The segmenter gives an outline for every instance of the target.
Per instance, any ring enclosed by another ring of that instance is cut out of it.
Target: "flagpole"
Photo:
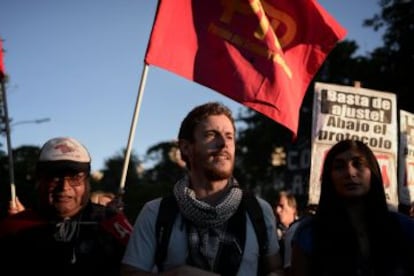
[[[12,208],[15,208],[16,189],[15,185],[14,168],[13,154],[12,149],[10,132],[10,122],[8,114],[7,99],[4,78],[0,76],[1,90],[1,94],[3,101],[4,116],[3,120],[4,120],[5,127],[4,131],[6,132],[7,148],[8,152],[9,170],[10,185],[11,193],[11,198]]]
[[[136,125],[138,120],[140,108],[141,105],[144,88],[146,81],[148,70],[148,65],[144,63],[143,71],[142,72],[140,84],[137,97],[135,108],[132,121],[131,124],[127,147],[126,150],[125,157],[122,174],[120,182],[119,191],[119,195],[123,195],[124,191],[125,183],[130,159],[131,151],[136,129]]]

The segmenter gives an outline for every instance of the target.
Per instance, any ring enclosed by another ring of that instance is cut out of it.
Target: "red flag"
[[[296,137],[297,132],[300,107],[307,88],[311,80],[337,42],[345,36],[346,32],[316,1],[308,0],[283,1],[277,0],[240,0],[232,1],[210,0],[160,0],[145,59],[146,63],[161,67],[219,92],[234,100],[267,116],[291,130]]]
[[[2,80],[5,75],[5,69],[3,59],[3,54],[2,41],[0,37],[0,80]]]
[[[126,245],[128,241],[133,228],[126,217],[123,212],[118,212],[117,214],[112,217],[102,221],[101,224],[104,229],[110,233],[119,241],[123,244]]]

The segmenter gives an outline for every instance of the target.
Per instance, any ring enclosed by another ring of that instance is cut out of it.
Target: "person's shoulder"
[[[301,218],[300,218],[296,220],[285,230],[285,234],[284,236],[285,240],[292,240],[295,233],[300,224]]]
[[[292,243],[296,244],[305,251],[310,253],[313,249],[313,244],[312,239],[313,241],[314,221],[314,216],[310,215],[312,216],[306,216],[302,217],[295,222],[295,223],[291,225],[292,237]]]
[[[153,199],[146,202],[141,209],[139,213],[139,217],[143,218],[146,217],[155,217],[155,218],[159,216],[159,211],[160,213],[161,208],[160,208],[162,200],[167,197],[159,197],[154,199]],[[168,208],[169,207],[164,205],[163,210],[163,213],[167,207]]]
[[[269,202],[262,198],[258,196],[255,196],[255,197],[262,208],[265,207],[270,207],[271,209],[271,206]]]
[[[160,207],[161,201],[166,197],[160,197],[156,198],[146,202],[143,207],[143,210],[147,210],[151,212],[158,212],[158,211]]]
[[[411,217],[405,214],[395,211],[390,211],[391,216],[395,218],[398,222],[404,226],[410,227],[414,227],[414,218]]]
[[[408,234],[412,238],[410,239],[414,240],[414,218],[413,218],[409,216],[408,215],[393,211],[390,211],[390,213],[398,222],[401,226],[404,232]]]
[[[308,218],[304,216],[305,217],[300,217],[291,223],[287,230],[286,229],[286,233],[295,232],[302,222],[306,220],[310,220]]]
[[[291,227],[298,229],[296,230],[305,231],[311,231],[313,227],[314,220],[314,216],[312,215],[305,215],[294,221]]]
[[[253,192],[249,191],[243,190],[243,199],[245,208],[249,215],[257,218],[258,217],[263,217],[266,223],[267,224],[271,222],[274,222],[274,213],[271,206],[269,202],[259,196],[255,195]]]
[[[243,193],[245,197],[250,197],[255,199],[258,203],[261,208],[264,212],[269,211],[273,212],[270,203],[261,197],[249,191],[244,191],[243,189]]]

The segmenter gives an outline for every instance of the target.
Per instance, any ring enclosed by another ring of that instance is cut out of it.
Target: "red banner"
[[[21,231],[23,231],[28,229],[33,228],[47,224],[47,221],[41,218],[34,212],[30,210],[25,210],[25,211],[12,215],[7,216],[7,217],[0,220],[0,238],[11,234],[15,234]]]
[[[346,32],[316,1],[310,0],[281,1],[273,0],[240,0],[232,1],[210,0],[160,0],[145,59],[146,64],[151,64],[165,69],[210,88],[234,100],[267,116],[288,128],[296,136],[298,125],[300,107],[308,85],[336,43],[345,36]]]
[[[128,241],[133,228],[126,217],[122,212],[118,213],[112,217],[102,221],[101,224],[105,230],[112,234],[113,236],[123,244],[126,245]]]
[[[0,37],[0,81],[5,75],[5,69],[3,59],[3,52],[2,41]]]

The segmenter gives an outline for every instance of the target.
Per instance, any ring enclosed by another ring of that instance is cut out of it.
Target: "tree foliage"
[[[383,41],[384,45],[375,49],[371,56],[372,67],[373,69],[371,76],[366,78],[365,86],[380,90],[392,92],[397,94],[399,108],[408,111],[414,112],[414,103],[411,99],[414,86],[412,79],[413,74],[412,69],[414,65],[414,1],[398,0],[380,0],[381,9],[381,13],[375,15],[371,18],[364,21],[365,26],[370,27],[376,30],[384,29]]]

